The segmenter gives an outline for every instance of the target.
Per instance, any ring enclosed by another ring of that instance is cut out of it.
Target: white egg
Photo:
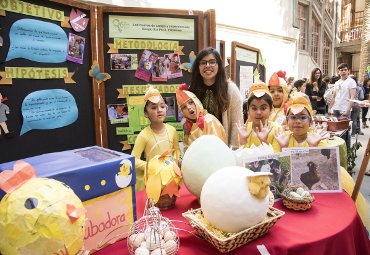
[[[136,234],[133,234],[129,239],[129,243],[135,248],[139,247],[144,240],[145,239],[144,234],[145,233],[140,233]]]
[[[170,230],[168,223],[166,221],[162,221],[160,222],[160,226],[159,228],[162,235],[164,236],[165,233],[169,230]]]
[[[289,192],[290,195],[295,198],[301,198],[302,196],[297,193],[293,191]]]
[[[224,167],[236,165],[236,161],[232,151],[219,137],[212,135],[203,135],[192,142],[186,151],[182,160],[181,171],[183,175],[184,184],[190,192],[199,198],[204,184],[208,177],[218,170]]]
[[[267,215],[269,204],[269,195],[262,199],[259,199],[250,193],[248,187],[248,176],[253,173],[252,171],[242,167],[236,166],[231,166],[220,169],[208,178],[204,185],[201,193],[200,202],[204,217],[207,221],[215,227],[226,232],[232,233],[236,233],[241,231],[262,221]]]
[[[151,232],[150,236],[146,240],[146,247],[151,251],[156,249],[162,246],[163,246],[164,241],[162,240],[162,236],[159,234],[155,232]]]
[[[151,255],[167,255],[166,251],[163,249],[158,248],[158,249],[153,250],[150,254]]]
[[[175,240],[176,238],[176,233],[172,231],[167,231],[164,236],[164,239],[166,242],[170,240]]]
[[[164,248],[167,254],[168,255],[172,255],[176,254],[177,250],[178,250],[178,246],[177,242],[173,240],[171,240],[167,241],[164,245]]]
[[[297,188],[296,192],[297,194],[302,195],[302,194],[304,191],[305,190],[301,187],[300,187],[298,188]]]
[[[302,192],[301,196],[303,197],[307,196],[311,196],[310,195],[309,191],[306,191]]]
[[[145,247],[140,247],[135,250],[135,255],[148,255],[150,254],[149,250]]]

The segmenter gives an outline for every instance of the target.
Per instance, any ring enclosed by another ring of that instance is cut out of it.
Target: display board
[[[264,61],[265,62],[259,49],[237,42],[233,41],[231,47],[232,52],[231,57],[230,64],[231,76],[231,80],[235,82],[239,88],[242,94],[244,99],[249,90],[250,85],[258,80],[265,82],[265,72],[266,74]]]
[[[0,5],[0,90],[2,98],[0,106],[0,163],[46,153],[89,146],[99,144],[100,136],[97,126],[99,115],[94,106],[97,102],[98,95],[92,85],[92,80],[89,76],[89,70],[92,64],[92,59],[96,58],[91,48],[96,49],[95,40],[95,21],[93,11],[93,6],[73,1],[54,1],[34,0],[30,1],[8,0],[1,0]]]
[[[110,6],[103,6],[98,8],[97,24],[103,32],[98,34],[99,40],[99,63],[111,77],[100,90],[102,98],[100,108],[105,109],[101,113],[104,146],[114,150],[130,153],[133,147],[136,137],[143,128],[149,124],[149,120],[144,117],[144,94],[149,85],[154,85],[162,94],[168,106],[166,122],[172,125],[177,129],[180,142],[183,138],[181,119],[177,106],[175,92],[177,87],[184,82],[190,85],[192,63],[194,62],[196,54],[205,46],[210,45],[215,45],[215,40],[209,35],[204,38],[204,32],[207,27],[204,22],[206,16],[214,18],[214,11],[207,14],[201,11],[159,9],[133,8]],[[203,43],[206,39],[211,41],[206,45]]]

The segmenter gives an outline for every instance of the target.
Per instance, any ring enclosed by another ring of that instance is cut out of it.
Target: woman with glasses
[[[199,52],[193,64],[192,69],[191,85],[189,91],[193,92],[200,100],[206,110],[217,118],[222,124],[226,132],[228,144],[230,146],[238,146],[238,133],[236,123],[243,122],[242,105],[242,100],[240,92],[236,85],[232,82],[227,80],[226,75],[225,68],[220,55],[214,48],[206,48]]]
[[[319,114],[326,114],[326,104],[324,99],[323,99],[325,92],[327,88],[327,84],[323,81],[323,76],[321,70],[318,68],[314,68],[311,73],[311,74],[309,82],[306,87],[306,94],[309,96],[313,110],[317,112]]]

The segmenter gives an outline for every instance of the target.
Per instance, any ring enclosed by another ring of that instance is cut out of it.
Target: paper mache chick
[[[20,255],[27,254],[48,255],[55,254],[60,255],[71,254],[77,254],[83,245],[85,229],[85,209],[81,201],[76,195],[73,190],[63,183],[52,179],[42,178],[35,178],[35,170],[27,163],[23,161],[17,161],[14,165],[14,171],[6,170],[0,173],[0,188],[7,193],[2,199],[0,203],[0,253],[4,255]]]

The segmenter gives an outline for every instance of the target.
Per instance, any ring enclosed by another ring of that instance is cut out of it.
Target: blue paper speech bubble
[[[78,109],[74,97],[70,93],[65,90],[59,89],[53,89],[49,90],[42,90],[31,93],[23,100],[22,105],[23,125],[20,134],[21,135],[33,129],[40,129],[42,130],[60,128],[71,124],[77,120],[78,116]]]
[[[22,19],[15,22],[11,27],[9,35],[10,37],[10,45],[8,54],[6,60],[7,61],[17,58],[23,58],[38,62],[47,63],[61,63],[66,61],[68,42],[67,36],[62,28],[52,23],[31,19]]]

